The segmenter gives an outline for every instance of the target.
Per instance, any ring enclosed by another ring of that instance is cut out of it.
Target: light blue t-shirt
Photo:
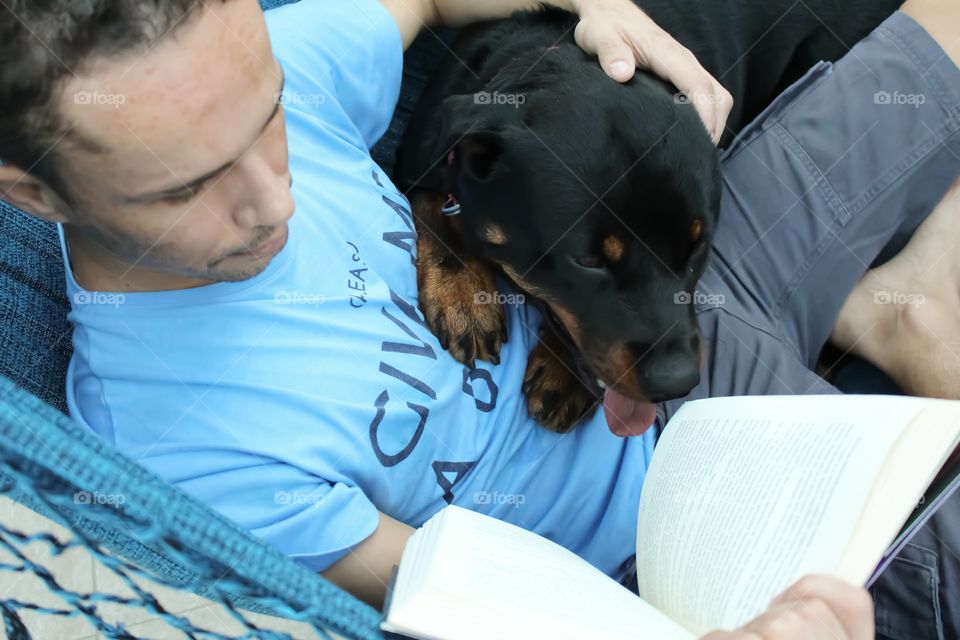
[[[75,352],[69,368],[67,398],[73,416],[126,454],[316,571],[326,569],[375,530],[378,510],[415,527],[450,503],[506,520],[555,540],[611,575],[633,553],[640,488],[653,450],[653,436],[621,440],[608,430],[601,410],[569,435],[555,435],[538,426],[527,414],[520,386],[541,318],[531,306],[508,306],[509,337],[497,367],[480,361],[472,370],[452,359],[428,330],[417,307],[414,228],[408,204],[367,152],[385,130],[398,99],[403,53],[397,25],[376,0],[308,0],[267,13],[274,50],[286,73],[285,103],[295,209],[287,245],[262,274],[248,281],[159,293],[101,294],[81,290],[67,269]]]

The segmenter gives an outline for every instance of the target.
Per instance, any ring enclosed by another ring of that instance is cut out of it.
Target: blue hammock
[[[66,318],[69,306],[64,290],[63,265],[55,228],[0,201],[0,493],[66,526],[75,537],[66,542],[46,533],[29,536],[0,524],[0,547],[17,560],[0,564],[0,578],[15,572],[32,572],[67,605],[60,609],[9,599],[0,601],[0,613],[10,639],[30,637],[17,612],[31,610],[50,615],[85,617],[105,637],[134,638],[122,625],[105,622],[96,608],[101,601],[145,609],[190,637],[227,637],[197,629],[185,618],[172,614],[131,578],[140,576],[223,603],[251,638],[290,636],[257,630],[240,609],[271,614],[312,624],[320,637],[380,638],[380,613],[264,544],[213,511],[141,467],[71,421],[65,414],[65,375],[71,352],[71,330]],[[136,597],[76,592],[59,585],[45,567],[30,560],[23,547],[36,543],[47,544],[54,554],[82,545],[126,584]],[[429,33],[407,55],[404,87],[395,119],[372,155],[387,171],[392,168],[396,147],[418,96],[445,47]],[[123,504],[90,504],[75,495],[124,495]],[[264,10],[297,0],[261,0]]]

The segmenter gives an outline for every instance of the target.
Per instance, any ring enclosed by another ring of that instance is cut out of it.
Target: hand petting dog
[[[525,10],[533,11],[548,5],[576,13],[581,19],[575,30],[576,43],[586,52],[597,56],[602,67],[609,76],[618,82],[628,82],[638,68],[647,69],[673,84],[686,95],[696,97],[692,102],[714,140],[719,141],[733,106],[732,96],[698,61],[694,55],[660,27],[630,0],[483,0],[381,0],[397,21],[406,48],[426,25],[462,26],[480,21],[507,17],[515,12]]]
[[[686,95],[696,97],[692,102],[715,142],[719,141],[733,106],[733,97],[698,61],[694,54],[661,28],[630,0],[570,0],[581,19],[575,31],[576,42],[585,51],[598,56],[602,67],[611,78],[624,83],[632,78],[637,67],[644,68],[669,81]]]

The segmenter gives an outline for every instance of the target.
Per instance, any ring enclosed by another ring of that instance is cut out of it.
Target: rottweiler
[[[530,355],[523,389],[530,415],[552,431],[567,432],[602,402],[608,422],[638,434],[654,420],[656,403],[684,396],[700,381],[701,351],[695,307],[696,284],[706,268],[719,211],[721,175],[719,153],[687,95],[647,72],[623,85],[612,80],[574,42],[575,15],[551,9],[472,26],[461,33],[420,100],[400,150],[395,180],[411,201],[416,221],[420,307],[430,328],[455,358],[469,364],[480,358],[497,364],[500,345],[508,339],[504,311],[496,296],[496,273],[502,273],[542,309],[545,320],[539,343]],[[902,0],[641,0],[641,8],[688,49],[733,95],[735,103],[721,147],[817,61],[838,59],[897,9]]]

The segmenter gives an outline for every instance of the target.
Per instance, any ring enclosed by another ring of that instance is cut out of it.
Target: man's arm
[[[740,629],[731,632],[719,631],[707,635],[701,640],[873,640],[874,632],[872,601],[866,591],[827,576],[807,576],[772,602],[769,609]],[[377,609],[381,610],[394,565],[399,565],[403,549],[414,529],[380,513],[380,524],[375,532],[346,556],[321,575]]]
[[[322,573],[324,577],[377,609],[381,609],[394,565],[399,565],[404,546],[415,529],[381,513],[378,527],[374,533],[356,547],[346,556]]]
[[[699,98],[692,101],[710,133],[718,141],[733,105],[731,94],[699,64],[694,55],[658,26],[630,0],[380,0],[398,23],[405,50],[423,28],[437,25],[460,26],[483,20],[507,17],[516,11],[537,9],[545,4],[576,13],[581,18],[574,34],[578,45],[588,53],[598,56],[603,69],[615,80],[625,82],[632,78],[637,67],[644,68],[671,82],[682,92]]]

